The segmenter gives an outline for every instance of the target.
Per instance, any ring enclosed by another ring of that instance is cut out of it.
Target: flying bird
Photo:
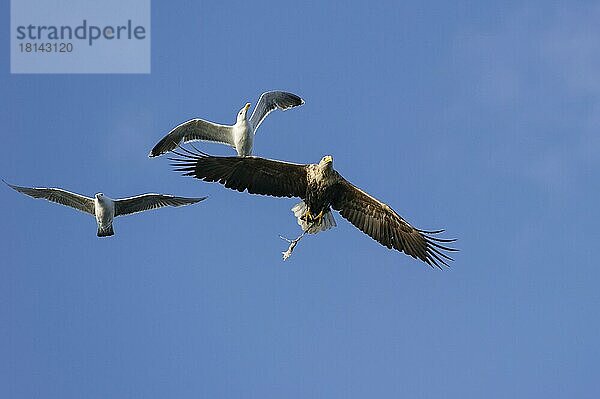
[[[247,156],[252,155],[254,138],[256,132],[263,121],[275,108],[284,111],[304,104],[304,100],[295,94],[281,91],[268,91],[261,95],[250,117],[248,119],[248,110],[252,104],[248,103],[237,113],[237,122],[233,125],[223,125],[197,118],[185,122],[177,126],[155,145],[148,157],[156,157],[174,149],[182,142],[199,141],[209,141],[228,145],[234,148],[239,156]]]
[[[104,237],[114,235],[113,224],[113,219],[118,216],[127,215],[168,206],[176,207],[193,204],[202,201],[208,197],[194,198],[178,197],[170,195],[154,194],[149,193],[127,198],[114,200],[106,196],[102,193],[96,193],[94,199],[58,188],[31,188],[18,186],[3,182],[13,189],[19,192],[34,198],[39,198],[67,206],[91,215],[96,217],[97,225],[97,237]]]
[[[284,260],[288,257],[299,239],[306,233],[313,234],[336,226],[331,209],[338,211],[340,215],[369,236],[388,248],[397,250],[438,268],[448,265],[452,258],[446,254],[457,250],[446,246],[455,240],[432,237],[444,230],[430,231],[420,230],[411,225],[390,207],[350,183],[334,170],[332,156],[324,156],[318,164],[297,164],[256,157],[226,157],[210,156],[197,150],[193,151],[181,148],[184,151],[174,152],[179,158],[171,158],[176,171],[183,172],[183,176],[190,176],[209,182],[218,182],[228,188],[242,192],[246,190],[250,193],[280,197],[299,197],[302,201],[294,206],[292,210],[304,233],[295,240],[288,240],[291,244],[287,254],[284,251]]]

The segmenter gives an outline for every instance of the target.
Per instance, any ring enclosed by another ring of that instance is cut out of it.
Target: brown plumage
[[[280,197],[299,197],[306,203],[309,214],[303,217],[320,224],[317,214],[325,215],[332,208],[356,227],[369,236],[388,248],[397,250],[425,262],[429,265],[440,268],[452,259],[444,252],[453,252],[457,250],[445,245],[456,240],[432,237],[444,230],[430,231],[421,230],[412,226],[389,206],[366,193],[343,178],[332,166],[333,160],[331,156],[326,156],[317,164],[296,164],[257,157],[224,157],[210,156],[199,151],[193,152],[182,148],[176,153],[180,158],[171,158],[176,171],[183,171],[185,176],[191,176],[209,182],[218,182],[228,188],[242,192],[246,190],[250,193]]]

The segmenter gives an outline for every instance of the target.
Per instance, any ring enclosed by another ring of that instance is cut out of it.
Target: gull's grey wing
[[[392,248],[423,261],[431,266],[435,266],[439,268],[443,265],[448,266],[447,261],[453,260],[444,252],[453,252],[457,250],[444,245],[456,241],[452,239],[443,239],[432,236],[444,230],[426,231],[417,229],[411,225],[386,204],[378,200],[347,181],[343,179],[335,187],[335,195],[332,207],[356,227],[386,247]]]
[[[193,204],[202,201],[208,197],[195,198],[179,197],[170,195],[156,194],[150,193],[128,198],[115,200],[115,217],[125,215],[136,213],[168,206],[178,207]]]
[[[177,126],[158,142],[149,154],[149,157],[156,157],[174,149],[182,142],[199,141],[205,141],[221,143],[235,147],[233,134],[231,126],[223,125],[197,118],[185,122]]]
[[[94,199],[90,198],[61,189],[57,188],[35,188],[23,187],[10,184],[4,181],[4,183],[13,189],[23,194],[30,196],[34,198],[43,199],[56,203],[67,206],[92,215],[95,215],[95,210]]]
[[[298,96],[292,93],[280,91],[268,91],[261,95],[250,118],[250,121],[255,131],[256,131],[268,114],[278,108],[283,111],[292,108],[303,105],[304,104],[304,100]]]

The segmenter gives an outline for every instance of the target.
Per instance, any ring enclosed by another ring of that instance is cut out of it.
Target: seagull
[[[194,198],[178,197],[170,195],[166,195],[149,193],[122,199],[112,199],[102,193],[95,194],[94,199],[58,188],[32,188],[13,185],[8,183],[3,180],[9,187],[19,192],[34,198],[40,198],[76,209],[96,217],[98,227],[97,232],[97,237],[105,237],[114,235],[113,224],[113,219],[118,216],[122,216],[154,209],[166,206],[171,206],[175,207],[189,205],[202,201],[208,197]]]
[[[247,103],[237,114],[237,122],[233,125],[223,125],[197,118],[185,122],[177,126],[158,142],[148,155],[150,157],[156,157],[174,149],[182,142],[199,141],[209,141],[228,145],[234,148],[239,156],[247,156],[252,155],[254,138],[256,132],[263,121],[275,108],[284,111],[304,104],[304,100],[295,94],[282,91],[268,91],[261,95],[249,119],[247,114],[251,104]]]
[[[283,255],[284,260],[288,258],[299,240],[307,233],[314,234],[336,226],[332,213],[332,208],[357,228],[387,248],[397,250],[422,261],[433,267],[449,266],[447,262],[453,259],[446,254],[457,250],[446,246],[456,240],[433,237],[444,230],[431,231],[421,230],[412,226],[389,206],[353,185],[333,169],[333,157],[329,155],[323,157],[318,164],[298,164],[256,157],[223,157],[211,156],[197,151],[184,150],[174,153],[178,156],[171,158],[176,171],[183,172],[183,176],[189,176],[209,182],[217,182],[228,188],[242,192],[279,197],[299,197],[302,201],[294,206],[292,210],[304,233],[295,240],[287,240],[291,246]]]

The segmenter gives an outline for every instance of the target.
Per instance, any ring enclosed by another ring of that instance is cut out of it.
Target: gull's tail
[[[98,237],[102,237],[113,236],[114,234],[113,225],[111,224],[108,226],[98,226],[97,235]]]
[[[307,211],[307,206],[305,202],[301,201],[292,208],[292,211],[297,218],[297,222],[301,227],[304,232],[311,234],[315,234],[319,232],[324,231],[336,226],[336,223],[330,208],[322,217],[321,223],[317,225],[313,223],[309,224],[304,218]]]

